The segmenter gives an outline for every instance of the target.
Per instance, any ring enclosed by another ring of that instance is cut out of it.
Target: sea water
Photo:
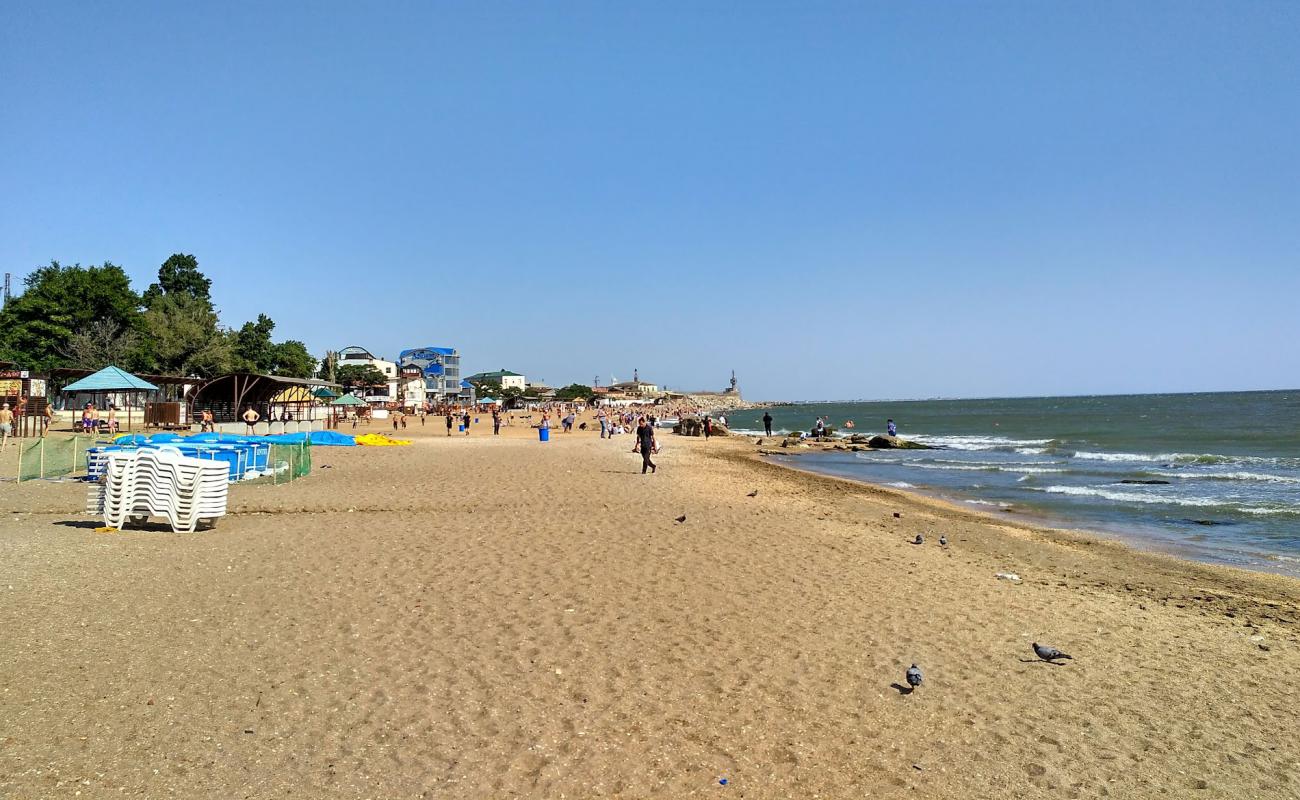
[[[800,404],[770,408],[776,431],[809,430],[820,415],[840,434],[884,432],[887,418],[896,422],[900,436],[936,449],[814,453],[781,459],[810,470],[935,494],[973,507],[1064,527],[1088,529],[1117,535],[1129,542],[1201,560],[1300,575],[1300,390],[1260,392]],[[738,433],[762,433],[762,409],[733,412],[727,422]]]

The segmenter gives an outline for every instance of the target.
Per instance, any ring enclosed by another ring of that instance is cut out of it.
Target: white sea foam
[[[1065,473],[1071,471],[1064,468],[1042,467],[1001,467],[1000,471],[1013,473],[1036,474]]]
[[[1076,451],[1072,457],[1087,460],[1094,460],[1110,462],[1134,462],[1175,461],[1174,454],[1160,455],[1125,453],[1108,453],[1084,451]]]
[[[1300,515],[1300,506],[1288,506],[1278,507],[1275,506],[1271,507],[1244,507],[1236,509],[1243,513],[1260,516],[1266,516],[1287,514],[1292,515]]]
[[[1040,455],[1048,453],[1048,448],[1042,447],[1020,447],[1015,450],[1016,453],[1026,455]]]
[[[897,488],[906,489],[915,488],[913,484],[901,481],[888,483],[886,485]]]
[[[992,450],[1050,444],[1053,439],[1015,439],[996,436],[911,434],[905,437],[923,444],[957,450]]]
[[[1148,454],[1150,453],[1117,453],[1086,451],[1075,451],[1073,458],[1111,462],[1163,463],[1168,464],[1204,465],[1227,464],[1277,465],[1286,466],[1300,462],[1295,459],[1286,459],[1258,456],[1239,456],[1215,454],[1175,453]]]
[[[1225,505],[1224,501],[1220,499],[1200,497],[1175,497],[1081,486],[1051,486],[1043,488],[1029,487],[1033,490],[1054,494],[1061,494],[1075,496],[1093,496],[1121,502],[1125,502],[1203,507]]]
[[[1270,474],[1241,471],[1222,473],[1190,473],[1171,471],[1154,471],[1149,474],[1165,477],[1171,477],[1186,480],[1211,480],[1234,481],[1245,481],[1290,484],[1300,484],[1300,477],[1294,477]]]

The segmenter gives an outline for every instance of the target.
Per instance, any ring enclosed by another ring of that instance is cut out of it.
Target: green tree
[[[45,370],[69,365],[67,350],[74,333],[91,331],[93,325],[102,321],[124,331],[141,332],[143,326],[140,308],[141,298],[131,289],[129,279],[121,268],[108,262],[98,267],[64,266],[53,260],[50,265],[36,269],[25,278],[23,294],[12,299],[0,313],[0,356],[34,370]],[[138,350],[121,354],[127,362],[118,365],[128,369],[149,369],[145,354]]]
[[[321,360],[317,377],[332,383],[337,382],[336,373],[338,366],[338,353],[328,349]]]
[[[260,314],[255,322],[247,322],[237,331],[233,332],[232,343],[233,367],[236,371],[245,372],[270,373],[275,364],[274,344],[270,335],[276,325],[266,314]]]
[[[578,383],[574,383],[559,389],[556,394],[556,399],[561,401],[586,400],[590,398],[593,394],[591,387]]]
[[[143,295],[143,304],[150,308],[159,297],[184,295],[211,305],[210,289],[212,281],[199,271],[197,257],[187,254],[173,254],[161,265],[158,275],[158,282],[150,285]]]
[[[161,374],[195,375],[203,377],[211,377],[229,372],[233,362],[230,337],[220,329],[218,315],[209,302],[185,293],[167,292],[154,297],[151,304],[144,313],[144,322],[157,371]]]
[[[371,364],[360,365],[350,364],[337,367],[336,372],[336,381],[342,385],[344,389],[349,391],[355,388],[365,389],[372,387],[385,386],[389,380],[384,374]]]
[[[272,346],[272,370],[273,374],[289,377],[302,378],[311,378],[316,371],[318,362],[310,353],[303,342],[295,340],[288,340]]]

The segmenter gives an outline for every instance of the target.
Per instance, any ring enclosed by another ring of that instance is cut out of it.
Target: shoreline
[[[1259,551],[1227,550],[1208,550],[1205,558],[1195,558],[1196,550],[1158,536],[1120,527],[1084,527],[1073,525],[1066,515],[1041,510],[1023,511],[1009,503],[1004,505],[977,497],[972,501],[942,495],[946,488],[925,484],[910,484],[906,487],[874,482],[865,478],[845,476],[772,460],[773,464],[806,473],[868,486],[878,490],[897,492],[945,504],[955,513],[965,512],[984,516],[991,522],[1017,524],[1025,528],[1051,530],[1096,537],[1104,541],[1120,544],[1137,552],[1161,555],[1192,564],[1219,567],[1260,574],[1275,575],[1300,581],[1300,568],[1287,567],[1277,562],[1287,556]],[[778,451],[763,446],[753,454],[760,459],[796,459],[807,456],[836,451],[834,447],[822,445],[805,450]],[[1243,566],[1212,557],[1217,552],[1248,554],[1256,558],[1258,566]],[[882,449],[860,448],[860,452],[890,452]],[[995,510],[982,510],[969,505],[986,505]]]
[[[789,472],[813,480],[852,487],[904,504],[910,504],[926,510],[1030,537],[1038,544],[1085,548],[1097,552],[1112,550],[1114,558],[1126,561],[1147,562],[1146,566],[1167,573],[1185,572],[1212,579],[1216,576],[1224,581],[1255,582],[1277,588],[1300,604],[1300,578],[1286,573],[1257,570],[1226,564],[1201,561],[1158,550],[1144,549],[1120,537],[1111,537],[1097,531],[1035,522],[1025,518],[968,507],[950,499],[930,495],[920,491],[870,482],[865,480],[830,474],[773,460],[767,453],[745,451],[735,455],[752,463]]]

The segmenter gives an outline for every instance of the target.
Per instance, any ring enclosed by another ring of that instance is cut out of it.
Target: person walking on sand
[[[710,438],[712,434],[712,420],[709,415],[705,415],[703,422],[703,433],[706,440]]]
[[[454,415],[452,411],[448,410],[446,417],[446,429],[447,435],[449,438],[452,434],[452,431]]]
[[[604,408],[601,408],[598,412],[597,417],[600,428],[600,437],[603,439],[607,438],[607,434],[609,425],[608,416]]]
[[[246,423],[248,435],[255,435],[255,426],[260,418],[260,414],[249,405],[241,416]]]
[[[642,474],[646,473],[647,467],[653,475],[657,471],[657,467],[651,460],[651,456],[656,448],[656,442],[653,428],[644,417],[640,417],[636,431],[636,443],[632,451],[641,453],[643,461]]]
[[[6,402],[0,405],[0,450],[3,450],[7,445],[8,440],[13,433],[14,413],[10,409],[10,405]]]
[[[499,432],[501,424],[501,417],[499,409],[494,407],[492,411],[493,429],[493,436],[499,435]]]
[[[471,414],[467,409],[463,414],[462,421],[463,421],[464,435],[467,436],[470,434]]]
[[[773,419],[769,411],[765,413],[762,419],[765,431],[765,435],[770,436],[772,435],[772,427]]]

